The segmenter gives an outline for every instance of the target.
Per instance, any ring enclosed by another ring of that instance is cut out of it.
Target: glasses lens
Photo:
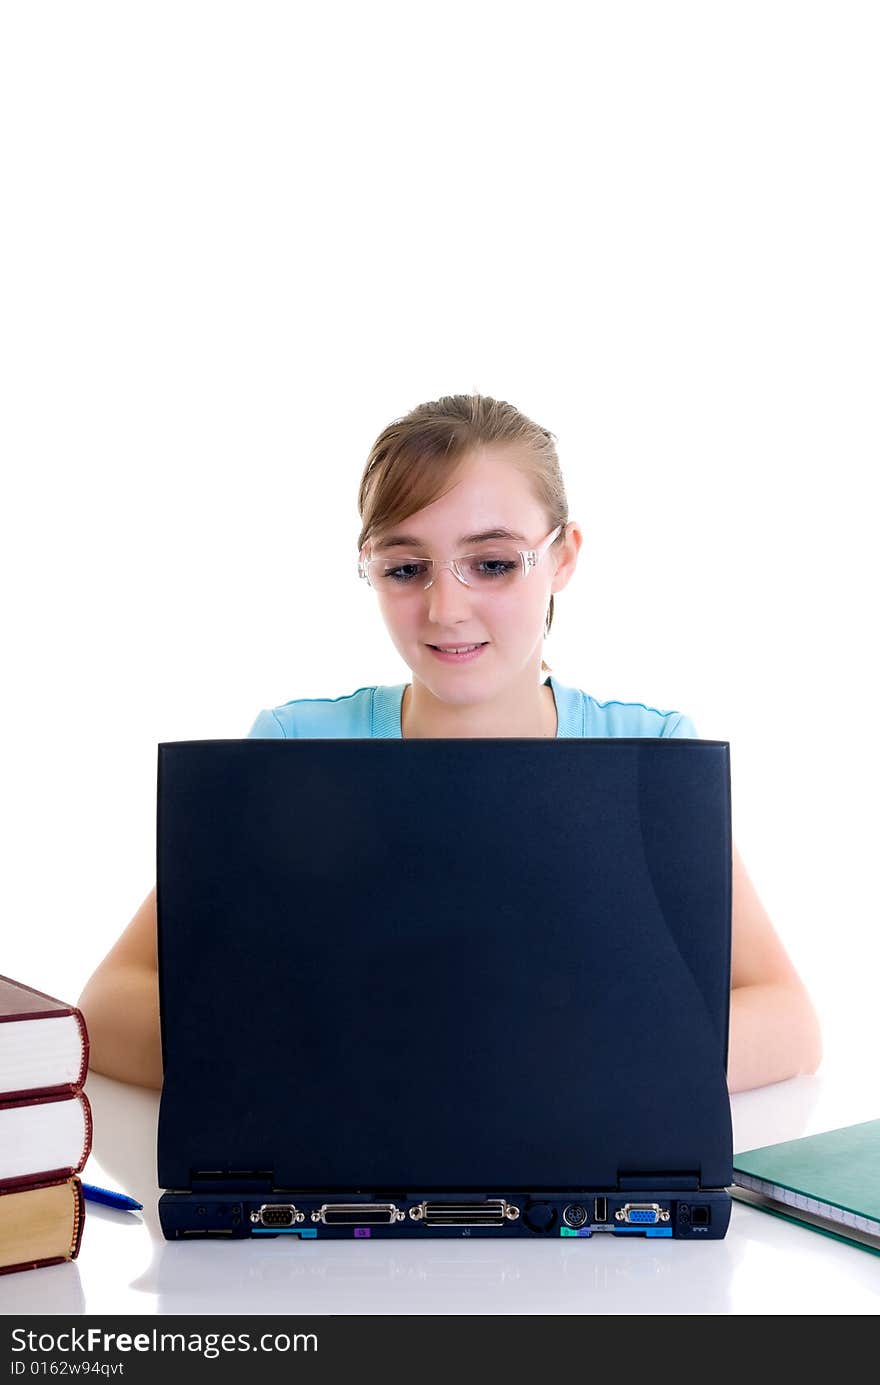
[[[522,573],[522,562],[519,552],[513,544],[504,546],[493,546],[491,550],[464,556],[459,561],[460,570],[468,583],[482,588],[510,586]]]
[[[510,588],[522,574],[522,561],[518,550],[514,544],[498,544],[481,552],[464,555],[456,561],[467,585],[484,591]],[[373,558],[369,565],[370,582],[379,592],[397,594],[413,590],[424,590],[430,578],[431,563],[419,557],[388,557]]]

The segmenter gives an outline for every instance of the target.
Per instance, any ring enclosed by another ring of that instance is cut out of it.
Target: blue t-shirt
[[[269,709],[261,710],[248,733],[248,738],[401,738],[401,703],[406,684],[367,686],[339,698],[300,698]],[[613,701],[601,702],[580,690],[564,686],[551,674],[544,682],[552,688],[557,710],[557,738],[566,737],[698,737],[693,722],[679,711],[663,711],[641,703]]]

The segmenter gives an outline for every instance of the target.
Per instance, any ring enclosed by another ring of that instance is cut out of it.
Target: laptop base
[[[727,1189],[664,1190],[653,1187],[645,1191],[608,1192],[581,1190],[566,1192],[506,1191],[484,1197],[471,1194],[405,1193],[370,1196],[291,1190],[255,1191],[165,1191],[159,1201],[160,1222],[165,1239],[286,1237],[299,1240],[469,1237],[590,1237],[597,1234],[627,1237],[715,1240],[726,1236],[732,1202]]]

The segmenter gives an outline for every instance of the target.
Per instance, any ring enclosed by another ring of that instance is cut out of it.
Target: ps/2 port
[[[568,1204],[563,1211],[563,1220],[569,1228],[577,1229],[584,1226],[588,1217],[587,1208],[580,1204]]]

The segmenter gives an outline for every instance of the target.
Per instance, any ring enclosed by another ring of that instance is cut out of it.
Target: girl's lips
[[[488,642],[481,642],[477,647],[465,653],[455,654],[446,652],[433,645],[429,644],[427,646],[440,660],[448,663],[455,664],[472,661],[480,656],[484,648],[488,647]]]

